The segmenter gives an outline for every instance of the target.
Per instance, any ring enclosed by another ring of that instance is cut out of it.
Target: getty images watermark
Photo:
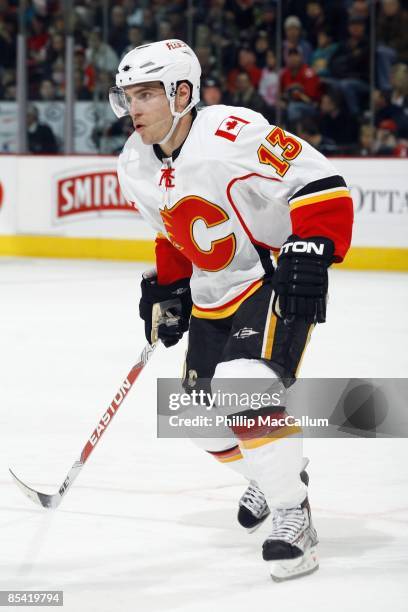
[[[195,371],[188,371],[184,380],[184,389],[179,379],[159,379],[157,386],[157,437],[173,438],[184,437],[210,437],[229,438],[232,430],[248,429],[249,436],[257,428],[271,431],[267,435],[274,436],[277,430],[286,428],[293,433],[301,430],[304,437],[318,438],[359,437],[381,438],[386,437],[408,437],[408,379],[298,379],[295,384],[285,386],[285,381],[265,379],[197,379]]]
[[[226,428],[245,428],[249,433],[251,429],[266,428],[274,430],[286,427],[302,428],[307,427],[328,427],[329,423],[327,418],[314,418],[307,415],[296,417],[285,412],[286,393],[284,388],[278,385],[276,390],[257,392],[206,391],[202,389],[197,390],[193,389],[189,392],[172,392],[167,395],[166,426],[173,429],[186,430],[193,429],[195,433],[204,429],[211,430],[211,435],[219,436],[224,435]]]

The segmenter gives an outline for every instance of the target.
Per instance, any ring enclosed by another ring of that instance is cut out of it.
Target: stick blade
[[[9,471],[15,482],[25,496],[38,505],[42,507],[52,509],[57,508],[61,500],[61,496],[59,494],[53,495],[49,495],[35,490],[29,487],[18,478],[9,467]]]

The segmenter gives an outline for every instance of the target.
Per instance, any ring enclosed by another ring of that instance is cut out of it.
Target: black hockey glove
[[[157,274],[151,275],[147,273],[143,277],[141,284],[142,297],[139,303],[139,309],[140,317],[145,321],[145,333],[147,341],[152,343],[152,323],[153,305],[171,300],[173,303],[171,307],[165,311],[163,318],[161,318],[154,333],[163,343],[167,347],[175,345],[182,337],[184,332],[188,330],[192,306],[189,278],[185,278],[168,285],[157,285]]]
[[[277,267],[273,276],[273,283],[275,294],[273,305],[273,312],[279,317],[291,323],[296,317],[311,323],[323,323],[326,319],[326,309],[328,286],[328,268],[334,260],[334,244],[332,240],[322,237],[314,237],[303,239],[296,235],[291,235],[282,246],[277,262]]]

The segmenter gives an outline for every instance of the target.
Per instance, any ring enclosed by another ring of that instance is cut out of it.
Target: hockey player
[[[325,322],[329,265],[342,261],[350,245],[353,212],[351,198],[345,183],[332,164],[308,144],[277,126],[270,125],[262,115],[246,108],[217,105],[196,111],[200,96],[200,65],[193,51],[180,40],[166,40],[133,49],[120,61],[115,86],[110,92],[110,102],[117,117],[130,114],[135,129],[119,157],[118,174],[123,195],[138,208],[145,220],[156,230],[156,271],[143,276],[140,310],[149,343],[153,334],[171,347],[189,330],[184,386],[191,389],[202,379],[250,378],[268,383],[294,381],[313,326]],[[308,480],[302,456],[302,439],[297,427],[280,427],[273,431],[260,427],[249,435],[238,427],[229,439],[206,439],[206,451],[247,477],[250,483],[239,504],[238,521],[251,532],[271,514],[270,532],[263,545],[263,558],[269,563],[272,578],[281,580],[309,573],[319,567],[316,553],[317,537],[312,521],[307,494]],[[179,307],[177,325],[152,325],[152,305],[176,298]],[[276,253],[275,267],[270,253]]]

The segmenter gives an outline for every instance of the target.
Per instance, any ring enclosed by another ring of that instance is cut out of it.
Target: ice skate
[[[269,516],[270,511],[264,495],[255,481],[250,481],[250,483],[240,499],[237,519],[240,525],[246,529],[248,533],[253,533],[264,521]],[[302,482],[308,487],[309,477],[305,469],[303,470],[300,475]],[[304,467],[305,468],[310,460],[306,459],[305,458]]]
[[[249,534],[257,529],[270,514],[270,510],[266,501],[265,497],[255,481],[250,481],[250,482],[246,490],[240,499],[237,519],[241,526],[245,528]]]
[[[316,549],[318,542],[317,533],[312,524],[310,508],[307,498],[300,506],[288,509],[276,509],[272,515],[272,531],[263,544],[263,559],[269,563],[272,580],[281,581],[309,574],[318,569],[318,561]]]

